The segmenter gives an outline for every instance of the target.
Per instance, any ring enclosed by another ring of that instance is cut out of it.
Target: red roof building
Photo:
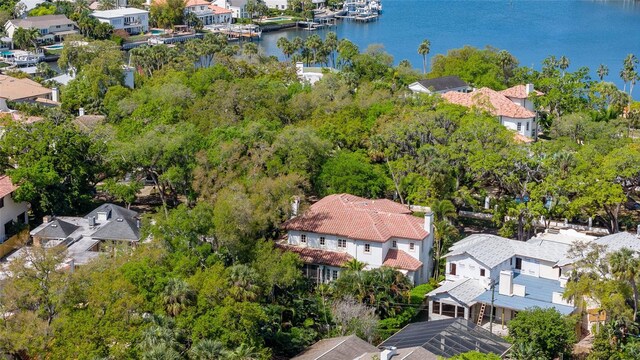
[[[326,281],[336,278],[345,262],[354,259],[367,264],[367,269],[388,266],[399,269],[416,283],[422,283],[429,279],[431,267],[430,252],[433,241],[432,215],[429,209],[424,216],[414,216],[408,206],[397,203],[387,199],[368,199],[346,194],[330,195],[311,205],[306,212],[285,222],[283,228],[288,231],[286,247],[281,247],[299,254],[307,266],[306,270],[316,274],[318,281]]]

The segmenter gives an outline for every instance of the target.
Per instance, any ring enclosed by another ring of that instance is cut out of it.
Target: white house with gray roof
[[[65,36],[76,34],[78,33],[78,27],[76,23],[68,18],[64,15],[45,15],[43,16],[27,17],[23,19],[12,19],[7,21],[4,25],[5,31],[8,37],[13,39],[15,31],[20,28],[27,29],[33,28],[38,29],[40,35],[37,40],[39,42],[54,41],[62,41]]]
[[[460,317],[482,324],[488,319],[492,310],[494,314],[494,322],[504,325],[520,311],[533,307],[554,308],[563,314],[571,314],[576,310],[572,303],[565,301],[562,297],[567,279],[558,263],[564,258],[574,240],[591,241],[594,237],[586,237],[573,231],[563,231],[556,234],[545,234],[524,242],[486,234],[472,235],[453,245],[446,257],[446,278],[442,285],[428,294],[430,319],[437,319],[449,317]],[[494,306],[491,310],[492,296]]]

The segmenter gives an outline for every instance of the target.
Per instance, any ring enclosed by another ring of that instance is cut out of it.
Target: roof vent
[[[52,224],[51,227],[56,228],[59,226],[56,224]]]
[[[121,218],[117,218],[116,221],[119,222],[123,222],[123,219]]]

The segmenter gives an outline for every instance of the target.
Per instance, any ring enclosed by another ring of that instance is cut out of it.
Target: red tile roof
[[[468,107],[477,107],[490,113],[496,116],[501,116],[524,119],[536,117],[534,113],[521,106],[514,103],[501,93],[485,87],[469,93],[449,92],[442,94],[443,98],[452,103]]]
[[[276,247],[286,251],[290,251],[299,255],[305,264],[312,264],[334,266],[339,267],[343,267],[345,263],[353,259],[353,257],[347,253],[332,251],[321,249],[317,249],[286,244],[276,244]]]
[[[416,259],[405,252],[401,250],[395,249],[389,249],[386,257],[382,265],[385,266],[412,271],[418,270],[423,264],[422,262]]]
[[[223,8],[215,5],[209,5],[209,9],[214,10],[212,11],[216,14],[219,14],[232,13],[232,10]]]
[[[526,93],[526,85],[517,85],[510,88],[501,91],[499,92],[505,96],[513,98],[524,99],[528,98],[531,95]],[[534,89],[534,93],[537,95],[544,95],[544,93]]]
[[[530,143],[534,141],[535,140],[531,138],[523,135],[517,132],[514,132],[514,140],[518,143]]]
[[[3,175],[5,176],[0,176],[0,198],[2,198],[10,194],[18,188],[18,187],[13,184],[9,176]]]
[[[287,230],[293,230],[335,235],[345,238],[378,242],[385,242],[392,238],[400,238],[418,240],[422,240],[429,235],[424,229],[424,219],[412,216],[410,210],[405,206],[386,199],[371,200],[347,194],[338,194],[325,197],[311,206],[307,212],[286,222],[283,227]]]
[[[185,1],[185,5],[186,7],[199,6],[207,6],[211,4],[210,2],[202,0],[187,0]]]

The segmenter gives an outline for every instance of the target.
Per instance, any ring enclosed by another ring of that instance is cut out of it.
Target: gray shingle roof
[[[337,337],[321,340],[317,342],[302,353],[293,358],[292,360],[352,360],[367,353],[378,352],[377,348],[354,335]]]
[[[602,245],[606,246],[607,252],[614,252],[622,248],[626,248],[637,251],[640,251],[640,237],[634,234],[627,232],[620,232],[614,234],[608,235],[595,240],[596,243]]]
[[[140,235],[136,220],[128,218],[114,218],[108,223],[101,227],[91,235],[92,238],[104,240],[122,240],[137,241],[140,239]]]
[[[422,80],[418,81],[421,85],[430,90],[436,91],[444,91],[467,86],[469,85],[457,76],[445,76],[436,78]]]
[[[46,15],[40,16],[29,17],[22,19],[16,19],[8,20],[11,22],[17,27],[28,28],[47,28],[51,26],[72,24],[75,25],[75,22],[69,19],[64,15]]]
[[[471,302],[478,296],[487,290],[479,285],[477,280],[466,278],[455,281],[448,282],[428,293],[427,296],[436,296],[445,293],[465,304],[469,304]]]
[[[113,204],[109,203],[105,203],[95,209],[84,217],[88,219],[92,217],[98,217],[98,212],[110,212],[111,217],[116,218],[136,218],[138,215],[138,213],[132,210],[129,210],[123,207]]]
[[[34,236],[46,239],[64,239],[74,232],[79,227],[64,221],[58,219],[54,219],[54,220],[50,222],[43,228],[36,233],[32,234]]]
[[[494,235],[486,234],[474,234],[454,244],[451,248],[449,253],[445,255],[446,257],[460,255],[466,253],[487,266],[492,268],[512,257],[516,255],[526,257],[553,262],[554,263],[563,258],[570,245],[546,242],[544,244],[540,242],[526,242],[509,239]]]

